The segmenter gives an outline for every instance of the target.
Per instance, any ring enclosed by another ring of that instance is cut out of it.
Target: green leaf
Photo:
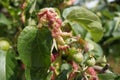
[[[6,67],[5,69],[6,63],[6,52],[4,51],[0,51],[0,77],[2,80],[6,80]]]
[[[116,58],[120,59],[119,56],[120,58],[120,42],[115,41],[118,43],[111,44],[109,47],[109,54],[113,57],[114,57],[115,60]]]
[[[52,71],[50,71],[47,76],[45,80],[50,80],[52,77],[54,72]]]
[[[114,29],[116,21],[113,20],[109,21],[106,20],[104,24],[105,34],[104,32],[104,37],[108,37],[112,35],[115,28]]]
[[[65,70],[72,70],[72,69],[71,65],[67,63],[63,63],[61,66],[61,72]]]
[[[35,27],[31,26],[27,26],[29,27],[25,27],[25,28],[21,33],[18,39],[18,46],[17,44],[19,54],[21,59],[25,65],[26,67],[26,79],[29,80],[44,80],[44,78],[46,78],[48,67],[49,69],[50,63],[50,51],[52,43],[52,38],[49,30],[45,28],[44,27],[40,29],[40,30]]]
[[[14,72],[16,65],[15,55],[14,52],[12,50],[6,51],[4,51],[0,50],[0,80],[12,80],[16,79],[14,75],[15,75],[15,70]]]
[[[89,52],[95,55],[94,56],[97,60],[102,57],[103,57],[103,51],[100,45],[91,40],[86,38],[86,42],[87,41],[92,44],[93,44],[94,48],[92,51]]]
[[[72,69],[70,65],[66,63],[63,63],[61,66],[61,73],[57,76],[56,80],[67,80],[67,77],[70,72]]]
[[[31,14],[35,9],[36,4],[36,0],[32,0],[35,2],[32,2],[32,5],[29,12]]]
[[[99,74],[98,76],[100,80],[120,80],[120,76],[116,74],[112,73],[105,73],[103,74]]]
[[[72,23],[74,24],[71,24],[72,29],[75,35],[76,35],[80,34],[83,39],[86,35],[87,31],[78,24],[76,23]]]
[[[116,37],[112,37],[108,38],[105,42],[104,40],[104,45],[110,44],[116,40],[119,40],[120,38],[120,36]]]
[[[67,80],[67,75],[69,71],[67,70],[63,70],[60,74],[60,76],[59,74],[56,80]]]
[[[64,18],[71,24],[72,23],[76,23],[83,27],[91,33],[92,37],[95,41],[98,41],[102,38],[103,34],[103,30],[101,22],[99,18],[97,17],[99,16],[97,16],[92,12],[82,7],[74,6],[76,7],[71,7],[64,10],[63,15]]]
[[[106,18],[109,19],[113,19],[114,15],[114,14],[109,11],[108,9],[105,9],[101,11],[102,15]]]
[[[9,26],[11,25],[11,21],[9,19],[8,20],[4,14],[0,13],[0,24],[3,24]]]
[[[117,22],[116,20],[116,23],[114,27],[114,30],[112,34],[114,37],[120,37],[120,18]]]

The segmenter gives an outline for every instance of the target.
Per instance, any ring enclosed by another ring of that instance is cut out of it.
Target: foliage
[[[113,60],[118,60],[119,62],[120,52],[119,48],[120,46],[120,6],[119,1],[116,0],[112,2],[108,2],[107,0],[102,0],[98,1],[97,6],[90,8],[85,5],[92,0],[88,0],[82,1],[83,0],[78,0],[78,2],[74,0],[16,0],[1,0],[0,3],[0,61],[0,80],[120,80],[120,75],[112,71],[109,67],[108,62],[110,62],[109,57],[114,56]],[[108,61],[105,60],[107,56]]]

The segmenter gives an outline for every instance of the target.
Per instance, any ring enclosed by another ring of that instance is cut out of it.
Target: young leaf
[[[31,26],[27,26],[29,27],[25,27],[25,28],[21,33],[18,39],[18,46],[17,44],[19,54],[21,59],[25,65],[26,67],[26,74],[27,78],[25,79],[30,80],[30,79],[33,80],[44,80],[46,78],[48,67],[49,69],[50,63],[50,51],[52,43],[52,38],[50,34],[50,31],[49,30],[45,28],[41,28],[40,30],[35,27]]]
[[[63,13],[63,17],[71,24],[72,23],[76,23],[80,25],[90,32],[92,36],[92,38],[96,41],[98,41],[102,38],[103,34],[103,30],[100,19],[92,12],[82,7],[74,6],[76,7],[71,7],[64,10]]]
[[[14,73],[15,75],[15,70],[14,72],[17,62],[16,64],[15,56],[14,52],[12,50],[6,51],[4,51],[0,50],[0,80],[12,80],[16,79]]]

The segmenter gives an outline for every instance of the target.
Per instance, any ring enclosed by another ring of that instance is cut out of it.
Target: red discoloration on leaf
[[[64,51],[70,47],[67,45],[60,46],[62,45],[58,46],[59,49]]]
[[[53,54],[51,54],[51,62],[55,61],[55,58]]]
[[[87,73],[91,75],[96,76],[96,72],[93,67],[90,67],[87,69]]]
[[[68,80],[73,80],[73,79],[76,75],[77,73],[73,71],[73,72],[70,73]]]
[[[54,62],[59,55],[58,53],[53,53],[55,54],[51,54],[51,62]]]
[[[55,80],[56,75],[55,72],[54,72],[51,78],[51,80]]]
[[[41,13],[38,13],[38,17],[40,18],[44,16],[47,12],[48,11],[45,11]]]
[[[68,80],[72,80],[77,74],[76,72],[78,71],[79,67],[79,65],[73,61],[70,61],[72,62],[68,62],[72,65],[73,70],[70,74]]]
[[[49,25],[50,28],[51,26],[54,30],[54,27],[60,28],[62,24],[62,20],[61,19],[57,17],[57,14],[54,9],[50,8],[46,8],[39,13],[38,14],[39,21],[42,22],[40,21],[44,19],[41,18],[44,18],[46,21],[47,19],[47,21]],[[44,16],[45,17],[43,17],[43,16]]]
[[[97,74],[93,67],[89,67],[87,70],[87,73],[91,75],[90,80],[98,80]]]
[[[50,69],[52,71],[56,70],[55,69],[55,67],[51,66]]]
[[[53,72],[51,79],[51,80],[55,80],[56,75],[55,72],[55,67],[51,66],[50,69],[50,71],[54,71]]]
[[[61,50],[66,50],[69,46],[65,44],[65,42],[63,38],[65,36],[71,36],[71,34],[66,32],[62,32],[61,28],[60,28],[62,25],[62,20],[63,19],[59,18],[59,16],[56,11],[52,8],[44,8],[44,10],[43,8],[39,14],[38,12],[39,26],[37,26],[41,28],[43,25],[47,25],[49,30],[50,30],[53,38],[55,38],[56,41],[58,45],[58,48]]]
[[[77,65],[73,60],[71,64],[75,72],[76,71],[77,71],[79,67],[78,63]]]

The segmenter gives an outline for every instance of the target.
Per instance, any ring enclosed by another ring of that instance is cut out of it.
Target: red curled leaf
[[[91,75],[96,76],[96,72],[93,67],[90,67],[87,69],[87,73]]]
[[[98,80],[97,74],[93,67],[89,67],[87,70],[87,73],[91,75],[92,77],[91,76],[90,80]]]
[[[70,61],[72,62],[68,62],[72,65],[73,71],[74,72],[71,72],[68,78],[68,80],[72,80],[77,74],[76,71],[78,71],[79,67],[80,66],[73,61]]]
[[[59,55],[58,53],[53,53],[55,54],[51,54],[51,62],[54,62]]]

